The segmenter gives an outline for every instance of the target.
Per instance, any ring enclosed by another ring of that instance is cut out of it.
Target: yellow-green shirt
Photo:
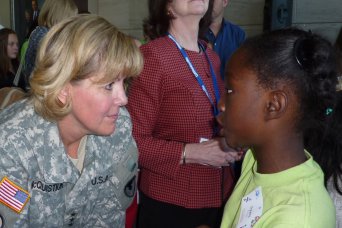
[[[263,227],[272,228],[284,227],[295,228],[329,228],[335,227],[335,208],[324,186],[323,178],[323,174],[317,163],[313,160],[311,155],[306,152],[308,158],[307,161],[299,165],[281,172],[272,174],[261,174],[256,172],[257,168],[257,163],[253,155],[252,151],[248,151],[244,159],[241,176],[230,198],[225,207],[221,228],[236,228],[239,221],[241,210],[242,200],[246,195],[254,193],[256,189],[260,189],[262,194],[261,215],[245,226],[244,228],[252,227],[257,228]],[[243,213],[246,217],[251,210],[245,210],[248,214]],[[256,207],[252,208],[247,208],[255,211]]]

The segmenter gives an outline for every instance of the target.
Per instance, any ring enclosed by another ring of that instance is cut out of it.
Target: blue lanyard
[[[201,88],[208,98],[213,108],[214,116],[217,116],[219,113],[217,106],[210,95],[205,85],[204,84],[202,79],[195,69],[188,56],[183,47],[180,46],[180,45],[171,34],[168,34],[168,37],[175,43],[185,60],[192,72]],[[202,44],[199,43],[200,47],[205,54],[207,60],[209,64],[213,83],[216,102],[218,102],[220,98],[219,90],[215,72],[214,71],[212,64]]]

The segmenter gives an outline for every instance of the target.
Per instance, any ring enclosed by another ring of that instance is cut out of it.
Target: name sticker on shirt
[[[249,228],[254,226],[257,221],[258,221],[262,214],[263,208],[263,199],[261,187],[260,186],[241,199],[241,205],[240,216],[239,221],[236,227],[239,228]]]
[[[13,210],[17,213],[20,213],[24,207],[27,203],[30,197],[29,193],[17,185],[15,184],[6,177],[5,177],[1,180],[0,185],[0,203],[1,203]]]

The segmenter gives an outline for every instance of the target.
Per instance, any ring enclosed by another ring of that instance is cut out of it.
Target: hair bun
[[[301,69],[305,71],[310,73],[314,72],[319,68],[327,63],[331,57],[331,53],[327,52],[329,49],[329,43],[323,41],[323,40],[309,32],[306,36],[297,39],[294,44],[294,56]]]
[[[315,44],[314,40],[307,37],[301,37],[296,40],[294,46],[294,54],[295,58],[301,69],[308,71],[314,67],[313,55],[315,50]]]

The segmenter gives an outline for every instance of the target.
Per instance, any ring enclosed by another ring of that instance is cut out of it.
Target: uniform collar
[[[46,121],[43,129],[48,129],[44,131],[43,136],[44,145],[41,149],[41,151],[36,151],[38,159],[39,165],[42,169],[41,171],[44,176],[44,181],[47,183],[60,183],[67,182],[76,183],[76,182],[80,175],[77,169],[68,158],[62,142],[60,138],[58,129],[56,124]]]

